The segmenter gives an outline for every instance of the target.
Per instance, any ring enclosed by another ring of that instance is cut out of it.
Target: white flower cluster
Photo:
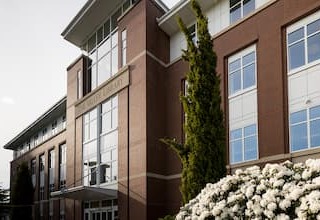
[[[320,160],[309,159],[304,163],[293,164],[292,162],[287,161],[281,164],[267,164],[262,170],[257,166],[251,167],[245,170],[237,170],[234,175],[229,175],[214,184],[207,184],[206,186],[197,197],[189,201],[180,211],[176,217],[176,220],[191,220],[232,219],[276,219],[280,220],[299,219],[320,219]]]

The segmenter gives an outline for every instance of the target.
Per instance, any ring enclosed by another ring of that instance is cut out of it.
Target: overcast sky
[[[81,51],[76,47],[64,40],[60,35],[63,30],[84,4],[87,0],[27,0],[0,0],[0,42],[2,46],[0,56],[0,171],[0,186],[7,188],[9,186],[10,162],[12,159],[12,151],[4,150],[3,146],[41,115],[66,94],[66,67],[75,59],[80,55]],[[171,8],[179,0],[162,0]]]

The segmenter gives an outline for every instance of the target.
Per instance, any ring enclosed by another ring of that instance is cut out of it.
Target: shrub
[[[237,170],[234,175],[227,176],[214,184],[207,184],[205,188],[193,199],[183,207],[181,209],[176,218],[177,220],[214,219],[313,219],[320,219],[320,160],[309,159],[304,163],[293,164],[292,162],[287,161],[281,164],[267,164],[262,170],[256,166],[251,167],[244,170]]]

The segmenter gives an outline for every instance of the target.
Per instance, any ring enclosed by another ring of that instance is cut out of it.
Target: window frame
[[[230,25],[236,23],[245,17],[253,12],[257,7],[257,5],[256,0],[252,0],[254,3],[254,8],[251,12],[250,10],[245,16],[244,13],[244,1],[246,0],[238,0],[240,1],[231,7],[231,0],[229,0],[229,23]],[[232,9],[239,5],[240,3],[240,18],[237,19],[233,21],[231,19],[231,13],[232,15],[231,11]]]
[[[227,92],[229,100],[233,98],[253,90],[258,88],[257,87],[257,79],[258,73],[257,75],[258,70],[257,61],[257,48],[256,44],[254,44],[250,46],[229,57],[227,63],[227,75],[228,79],[227,81],[228,83]],[[230,75],[234,73],[239,70],[237,70],[230,73],[230,64],[238,60],[240,59],[240,77],[241,88],[237,91],[231,94],[230,93],[230,87],[231,83],[230,79]],[[244,73],[243,69],[248,66],[252,65],[254,63],[255,69],[254,67],[255,72],[254,76],[255,78],[255,82],[253,86],[248,87],[244,89],[243,87],[244,81]],[[250,64],[243,65],[243,57],[244,57],[252,53],[253,51],[255,54],[255,58],[254,62],[248,63]]]
[[[296,110],[289,113],[289,147],[290,153],[294,153],[308,150],[320,148],[320,145],[312,147],[311,144],[311,122],[318,120],[320,120],[320,116],[311,119],[310,114],[310,110],[313,108],[320,107],[320,103],[313,105],[306,108],[304,108],[296,109]],[[292,140],[291,142],[292,134],[292,126],[300,125],[302,124],[306,124],[307,128],[307,148],[305,148],[297,150],[293,150],[292,147]],[[301,111],[306,111],[306,120],[304,121],[300,121],[295,123],[291,123],[291,116],[292,114],[300,112]]]
[[[288,75],[291,75],[299,72],[305,69],[307,69],[320,63],[320,58],[310,62],[308,60],[308,38],[317,34],[320,34],[320,29],[317,31],[313,33],[308,35],[307,33],[307,29],[308,25],[318,20],[320,20],[320,10],[302,19],[291,25],[286,28],[286,50],[287,56],[286,54],[287,64],[287,69]],[[291,46],[301,41],[302,41],[303,38],[304,43],[304,64],[300,66],[290,69],[290,59],[289,46]],[[288,36],[301,28],[303,28],[304,37],[302,38],[301,38],[289,44]]]
[[[250,161],[254,161],[259,159],[259,145],[258,130],[259,130],[257,121],[255,123],[242,126],[243,127],[234,128],[229,130],[229,162],[231,165],[238,164]],[[256,136],[256,151],[257,153],[256,158],[252,159],[245,159],[245,140],[248,138]],[[232,161],[232,154],[231,143],[235,141],[238,141],[241,140],[241,146],[242,156],[242,160],[235,162]],[[254,125],[255,126],[256,126],[255,134],[253,134],[245,136],[245,128],[247,128]],[[241,128],[241,138],[231,139],[231,132],[238,130],[240,130]]]
[[[82,171],[83,185],[94,186],[102,186],[107,185],[114,184],[118,182],[119,173],[118,164],[119,159],[118,158],[118,127],[119,123],[118,106],[119,106],[118,99],[118,95],[114,95],[109,98],[105,101],[89,111],[83,115],[82,123],[83,127],[83,138],[82,142],[83,150],[83,157],[82,155],[83,164]],[[90,115],[93,111],[95,114],[94,120],[97,120],[96,126],[97,132],[97,136],[93,139],[84,139],[86,135],[85,132],[85,128],[90,122]],[[108,138],[108,136],[114,134],[112,133],[116,133],[117,137],[117,142],[115,146],[111,145],[104,148],[102,145],[102,138]],[[95,142],[95,149],[94,155],[88,155],[84,152],[85,148],[84,146],[91,143],[91,142]],[[103,116],[108,115],[106,114],[110,114],[109,120],[111,125],[110,129],[102,131],[103,120]],[[101,165],[110,165],[106,168],[110,169],[108,180],[101,179],[101,174],[106,174],[100,169],[104,167]],[[102,162],[102,157],[104,154],[109,153],[111,159]],[[90,159],[96,159],[96,165],[90,166]],[[115,177],[113,174],[113,169],[114,163],[117,163],[116,172]],[[103,105],[108,104],[106,103],[110,102],[110,107],[103,111]],[[114,124],[113,119],[113,114],[117,115],[116,124]],[[112,154],[115,149],[116,153],[116,159],[114,159]],[[94,179],[94,184],[90,184],[93,177]]]

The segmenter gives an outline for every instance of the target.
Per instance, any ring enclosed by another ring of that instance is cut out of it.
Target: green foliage
[[[158,220],[175,220],[175,216],[167,215],[163,218],[159,218]]]
[[[208,29],[208,19],[203,15],[200,7],[196,0],[191,1],[193,10],[196,16],[197,26],[197,44],[193,43],[190,33],[180,17],[178,21],[180,27],[186,38],[188,47],[183,52],[183,59],[189,63],[189,71],[186,76],[188,84],[188,91],[186,96],[179,95],[184,109],[187,116],[184,127],[186,139],[184,144],[180,144],[174,139],[162,139],[161,141],[167,144],[177,153],[181,160],[183,168],[182,175],[181,191],[184,204],[196,196],[207,183],[214,183],[226,174],[225,161],[225,131],[223,117],[223,113],[221,109],[220,80],[215,70],[217,57],[213,49],[213,42]]]
[[[31,220],[32,219],[32,215],[33,195],[34,191],[30,172],[27,163],[23,163],[19,166],[18,170],[16,178],[15,176],[15,181],[12,192],[11,201],[12,205],[11,216],[11,220],[20,220],[22,219],[27,220]]]

